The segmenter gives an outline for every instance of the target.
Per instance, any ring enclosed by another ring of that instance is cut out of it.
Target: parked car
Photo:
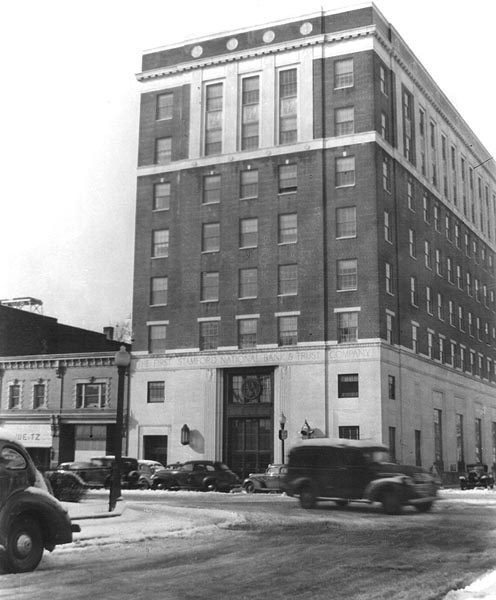
[[[140,489],[150,489],[152,482],[152,477],[154,473],[165,468],[163,464],[157,461],[151,460],[140,459],[138,462],[138,470],[140,477]]]
[[[89,462],[77,462],[61,463],[56,470],[69,470],[76,473],[91,487],[102,487],[109,488],[111,480],[113,464],[115,459],[112,455],[92,457]],[[121,484],[122,488],[135,489],[142,487],[148,487],[146,477],[140,477],[137,459],[124,456],[121,461]]]
[[[460,486],[461,490],[479,488],[494,489],[494,478],[488,471],[488,467],[486,464],[478,463],[474,463],[466,465],[466,473],[459,477]]]
[[[241,483],[239,477],[233,472],[223,462],[205,460],[187,461],[178,467],[171,469],[166,468],[158,471],[152,476],[152,489],[180,489],[210,491],[229,491]]]
[[[44,550],[53,551],[57,545],[72,543],[72,533],[80,530],[79,525],[71,523],[67,510],[50,492],[48,486],[24,447],[16,441],[14,436],[0,430],[0,566],[3,571],[14,573],[33,571],[41,561]]]
[[[68,470],[64,471],[60,470],[46,474],[54,496],[61,501],[78,502],[85,496],[89,487],[77,473]]]
[[[248,494],[259,492],[278,492],[282,491],[282,479],[287,473],[287,466],[280,464],[269,464],[264,473],[253,473],[243,480],[242,489]]]
[[[390,462],[388,448],[384,445],[366,440],[321,439],[317,438],[303,441],[289,451],[288,472],[283,481],[283,489],[291,496],[298,496],[302,508],[313,508],[318,500],[327,499],[335,501],[340,506],[345,506],[351,501],[380,502],[386,514],[400,514],[404,505],[414,505],[421,513],[430,510],[437,496],[438,487],[432,475],[420,467],[401,465]]]

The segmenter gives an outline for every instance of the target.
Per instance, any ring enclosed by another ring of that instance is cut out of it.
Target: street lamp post
[[[281,463],[284,464],[285,460],[285,439],[287,439],[287,434],[289,433],[285,429],[286,422],[287,420],[285,415],[281,412],[279,423],[280,427],[279,432],[279,438],[281,441]]]
[[[109,513],[115,509],[117,500],[121,495],[121,474],[122,452],[122,440],[124,396],[125,378],[126,371],[131,361],[131,356],[127,351],[123,344],[120,349],[115,355],[115,364],[118,370],[118,383],[117,398],[116,423],[114,437],[114,460],[112,469],[109,499]]]

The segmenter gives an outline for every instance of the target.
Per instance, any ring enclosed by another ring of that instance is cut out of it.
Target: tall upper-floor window
[[[298,316],[283,316],[278,318],[278,346],[296,345],[298,342]]]
[[[336,208],[336,237],[339,238],[355,237],[357,232],[356,217],[356,206],[352,206],[348,207]]]
[[[45,406],[46,400],[46,395],[47,387],[45,383],[39,382],[33,386],[33,409],[37,409]]]
[[[355,186],[355,159],[354,155],[349,157],[342,157],[336,158],[336,187]]]
[[[241,150],[255,149],[259,147],[259,113],[260,95],[259,76],[251,76],[242,79],[242,83],[241,100],[242,104],[241,117]]]
[[[354,311],[342,312],[337,314],[337,333],[338,343],[356,342],[358,338],[358,312]]]
[[[202,252],[218,252],[220,249],[220,225],[217,221],[216,223],[204,223],[202,226]]]
[[[214,174],[212,175],[208,175],[203,178],[203,185],[202,202],[203,204],[216,203],[220,202],[221,196],[221,175]]]
[[[357,290],[357,259],[343,259],[337,261],[337,290],[342,291],[353,290]]]
[[[168,228],[163,230],[156,230],[152,232],[152,258],[165,257],[169,257],[169,232]]]
[[[258,198],[258,182],[259,178],[257,169],[253,169],[251,170],[246,170],[241,172],[240,177],[240,199]]]
[[[222,150],[222,132],[223,110],[223,84],[221,83],[207,85],[205,89],[205,128],[204,151],[205,155],[221,154]]]
[[[164,93],[157,95],[156,114],[156,119],[161,120],[172,119],[173,115],[173,93]]]
[[[257,323],[258,319],[245,319],[238,319],[238,347],[242,349],[245,348],[252,348],[256,347],[257,341]]]
[[[76,408],[104,408],[107,403],[107,384],[102,382],[96,383],[76,383]]]
[[[336,60],[334,64],[334,86],[337,90],[337,88],[351,87],[354,85],[354,73],[353,58],[345,59]]]
[[[219,301],[219,272],[203,272],[201,275],[201,288],[200,295],[201,301]]]
[[[215,320],[216,321],[206,321],[200,322],[199,335],[199,344],[200,350],[205,350],[216,349],[219,344],[219,321]]]
[[[9,409],[14,409],[20,407],[21,387],[19,383],[14,383],[9,386],[9,400],[8,405]]]
[[[338,136],[349,135],[354,133],[354,107],[347,107],[343,108],[339,108],[335,109],[335,135]]]
[[[279,71],[279,143],[283,144],[297,142],[297,70],[294,68]]]
[[[150,296],[150,305],[167,305],[168,299],[168,277],[154,277],[151,279]]]
[[[157,138],[155,144],[155,164],[160,165],[170,164],[172,157],[172,137],[164,137],[162,138]]]
[[[247,268],[239,270],[239,298],[256,298],[258,294],[258,272],[257,268]]]
[[[293,295],[297,294],[298,288],[298,272],[296,264],[290,264],[288,265],[283,265],[279,266],[278,273],[278,295]]]
[[[297,229],[297,213],[290,213],[288,214],[280,214],[278,220],[278,243],[283,244],[296,243],[298,230]]]
[[[167,324],[155,324],[149,326],[148,337],[148,351],[151,353],[156,353],[165,351],[166,347],[166,338]]]
[[[297,169],[297,164],[294,163],[290,164],[279,165],[278,178],[278,189],[279,193],[286,193],[293,192],[297,191],[298,184]]]
[[[240,220],[240,233],[239,231],[240,239],[240,248],[253,248],[258,246],[258,218],[248,218]]]
[[[403,154],[407,160],[413,163],[414,161],[414,145],[413,113],[414,115],[413,106],[413,95],[405,89],[403,89],[402,107],[403,113],[402,115],[403,119]]]
[[[163,183],[159,183],[154,185],[153,205],[153,210],[168,210],[170,207],[171,185],[168,181]]]

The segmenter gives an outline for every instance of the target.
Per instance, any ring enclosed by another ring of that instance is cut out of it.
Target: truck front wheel
[[[390,489],[392,490],[386,490],[382,493],[380,502],[381,501],[383,508],[384,512],[389,515],[399,515],[402,511],[402,505],[401,500],[399,495],[397,491]]]
[[[43,540],[40,525],[34,518],[27,516],[19,516],[13,523],[9,530],[6,550],[3,559],[4,563],[4,567],[8,572],[15,573],[27,572],[35,570],[42,558],[43,552]]]

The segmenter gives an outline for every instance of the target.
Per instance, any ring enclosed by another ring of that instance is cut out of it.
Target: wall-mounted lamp
[[[314,433],[314,429],[311,428],[307,420],[305,420],[304,424],[300,432],[302,439],[310,439]]]
[[[182,445],[189,445],[190,441],[190,430],[186,423],[184,424],[181,429],[181,436],[180,441]]]

